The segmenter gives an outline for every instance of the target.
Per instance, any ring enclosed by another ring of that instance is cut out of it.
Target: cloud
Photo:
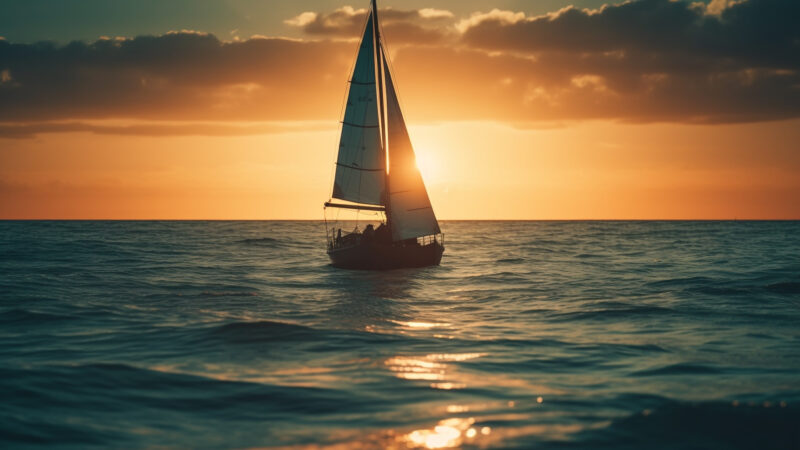
[[[0,41],[0,72],[5,73],[0,89],[0,121],[15,122],[43,120],[126,118],[172,120],[311,120],[335,116],[351,62],[352,45],[333,42],[303,42],[296,40],[272,38],[257,38],[234,42],[222,42],[212,35],[193,32],[175,32],[160,36],[142,36],[131,39],[99,40],[92,43],[73,42],[60,47],[52,43],[18,44]]]
[[[299,15],[293,18],[284,21],[287,25],[298,27],[304,27],[316,21],[318,16],[316,12],[304,12]]]
[[[302,28],[304,32],[313,35],[318,35],[357,38],[362,29],[366,19],[367,9],[361,9],[357,10],[350,6],[345,6],[330,13],[324,13],[320,14],[313,12],[305,12],[285,22],[290,25]]]
[[[549,15],[519,19],[520,15],[499,11],[477,17],[461,29],[464,33],[463,40],[468,45],[489,50],[534,53],[554,51],[584,54],[589,53],[632,52],[653,54],[657,57],[669,56],[678,61],[682,58],[712,58],[711,64],[727,58],[740,65],[774,65],[797,68],[800,64],[800,28],[796,20],[800,15],[800,3],[793,0],[753,0],[742,2],[728,2],[719,15],[708,16],[687,1],[659,0],[637,0],[611,6],[607,5],[598,10],[585,10],[569,7]]]
[[[418,11],[418,15],[425,19],[446,19],[453,18],[454,14],[450,11],[431,8],[424,8],[419,10]]]
[[[304,132],[329,129],[332,127],[319,122],[310,122],[306,121],[294,123],[283,122],[250,124],[193,122],[185,123],[162,123],[156,122],[128,124],[123,125],[115,124],[92,123],[79,121],[67,122],[45,122],[6,124],[0,123],[0,139],[28,139],[44,133],[89,133],[103,135],[168,136],[233,136]]]
[[[637,0],[589,11],[570,7],[537,18],[501,10],[473,14],[462,20],[440,11],[382,9],[400,93],[410,120],[495,120],[518,124],[597,119],[643,122],[729,123],[786,119],[800,116],[800,29],[795,22],[800,13],[800,2],[789,0],[754,0],[726,3],[715,15],[686,1]],[[17,44],[0,39],[0,135],[22,137],[55,130],[129,134],[258,133],[250,128],[186,126],[182,127],[88,127],[84,121],[102,119],[228,123],[315,120],[336,122],[356,44],[350,38],[360,33],[366,11],[345,7],[330,13],[304,13],[291,20],[314,40],[256,37],[227,43],[210,34],[193,31],[174,32],[159,36],[105,39],[90,42]],[[53,121],[72,123],[54,128]]]
[[[485,21],[493,21],[505,24],[514,24],[525,19],[526,15],[522,12],[516,12],[497,9],[494,9],[487,13],[478,12],[473,14],[467,19],[463,19],[456,24],[456,28],[463,33]]]
[[[425,8],[417,10],[400,10],[392,8],[379,9],[380,20],[384,32],[390,42],[398,44],[403,43],[432,43],[442,41],[447,34],[447,29],[442,26],[442,22],[454,18],[454,14],[450,11],[430,8]],[[305,12],[284,22],[302,29],[304,33],[312,36],[338,38],[358,38],[362,34],[368,9],[355,9],[350,6],[346,6],[327,13]]]
[[[718,15],[722,13],[726,9],[737,4],[742,3],[747,0],[712,0],[706,7],[706,14],[714,14]]]
[[[581,111],[590,115],[642,121],[655,120],[729,122],[795,117],[800,113],[800,29],[795,18],[800,17],[800,3],[792,0],[754,0],[711,4],[719,14],[711,15],[687,1],[659,0],[637,0],[589,11],[570,7],[544,16],[530,17],[496,10],[489,14],[477,15],[460,24],[463,45],[470,48],[535,60],[538,72],[524,77],[530,84],[526,98],[530,101],[544,101],[556,110],[572,109],[582,95],[586,105]],[[573,81],[580,78],[594,80],[591,86]]]

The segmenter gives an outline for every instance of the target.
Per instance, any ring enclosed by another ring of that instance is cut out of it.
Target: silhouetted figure
[[[371,241],[374,236],[375,232],[374,228],[372,224],[368,224],[363,233],[364,238],[369,241],[370,239]]]
[[[391,243],[391,238],[388,227],[383,223],[381,223],[375,232],[375,236],[377,241],[383,243]]]

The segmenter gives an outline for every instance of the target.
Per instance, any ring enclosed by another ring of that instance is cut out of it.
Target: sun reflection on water
[[[398,378],[408,380],[417,380],[432,381],[430,387],[434,389],[441,389],[445,390],[460,389],[468,387],[464,376],[454,380],[452,371],[446,362],[460,362],[485,356],[485,353],[464,353],[462,354],[431,354],[417,357],[397,356],[387,359],[385,364],[394,374]]]
[[[397,444],[412,448],[422,448],[435,449],[460,447],[466,445],[475,445],[484,446],[513,436],[533,434],[546,434],[555,430],[548,425],[494,430],[488,426],[477,426],[476,422],[494,421],[513,422],[530,420],[529,412],[512,413],[503,410],[507,408],[516,408],[517,404],[515,400],[510,401],[468,404],[451,404],[442,408],[445,414],[469,414],[473,417],[451,417],[443,419],[430,428],[416,429],[396,436]],[[465,367],[461,367],[459,363],[485,357],[488,353],[467,352],[463,353],[432,353],[424,355],[404,356],[399,355],[384,359],[384,366],[397,378],[414,382],[427,381],[430,388],[440,390],[455,390],[488,385],[520,386],[531,392],[550,393],[555,391],[541,386],[535,386],[525,381],[496,375],[489,381]],[[531,399],[534,404],[543,404],[543,396],[538,396]]]
[[[445,390],[462,389],[466,388],[466,384],[462,383],[457,383],[445,382],[443,383],[431,383],[430,386],[431,388],[436,389]]]
[[[390,322],[394,323],[403,327],[414,329],[428,329],[435,328],[448,327],[451,325],[448,323],[424,322],[420,321],[404,321],[390,320]]]
[[[475,422],[475,418],[450,418],[441,421],[431,429],[414,430],[406,436],[406,441],[410,447],[421,447],[432,449],[456,447],[462,444],[465,437],[472,438],[477,435],[477,431],[471,427]]]
[[[398,378],[410,380],[425,380],[432,381],[444,379],[446,365],[430,361],[423,358],[401,357],[399,356],[388,359],[385,363],[388,367]]]

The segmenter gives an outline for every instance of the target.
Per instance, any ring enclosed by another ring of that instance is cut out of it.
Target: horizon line
[[[440,219],[439,222],[738,222],[783,222],[800,221],[800,217],[794,218],[731,218],[727,219],[701,218],[657,219]],[[160,219],[156,218],[142,219],[69,218],[0,218],[0,222],[131,222],[318,222],[322,223],[329,222],[338,222],[333,220],[329,221],[322,219]],[[338,220],[342,222],[373,222],[373,220]]]

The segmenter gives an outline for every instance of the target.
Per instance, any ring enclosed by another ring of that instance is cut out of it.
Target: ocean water
[[[800,222],[444,222],[447,249],[441,267],[381,272],[342,271],[328,266],[323,224],[316,222],[0,222],[0,447],[231,448],[273,447],[359,449],[365,448],[706,449],[798,449],[800,441]]]

